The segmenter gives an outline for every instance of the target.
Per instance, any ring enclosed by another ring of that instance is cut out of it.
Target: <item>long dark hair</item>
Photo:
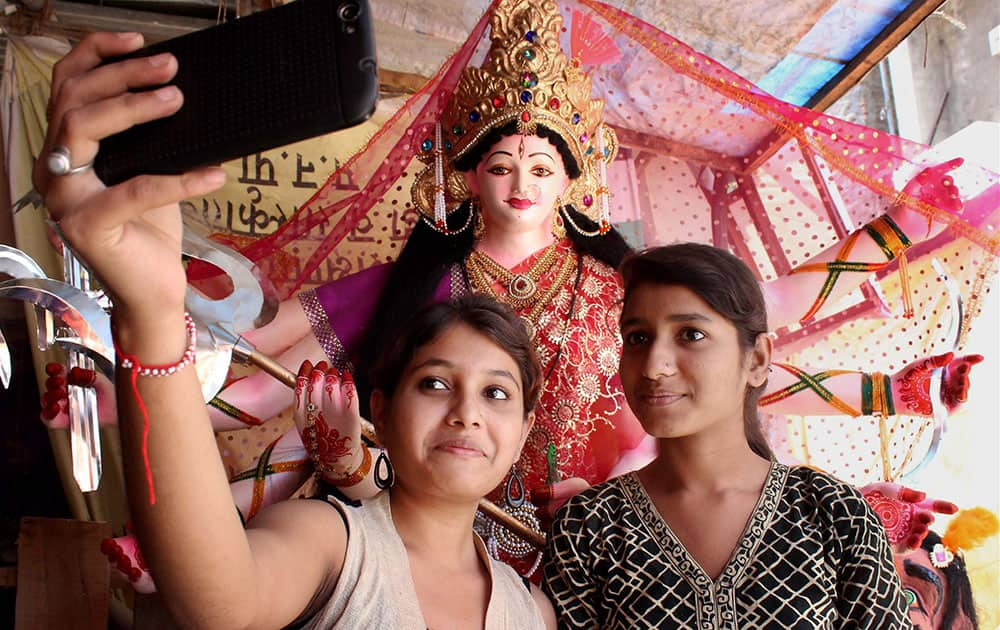
[[[378,358],[385,350],[386,343],[408,318],[428,302],[444,276],[454,265],[461,265],[476,244],[470,230],[444,235],[421,220],[417,221],[390,273],[387,283],[379,298],[374,313],[359,346],[355,373],[363,415],[368,415],[368,396],[371,391],[369,373]],[[587,237],[573,229],[570,221],[564,221],[568,235],[578,253],[590,255],[615,269],[632,249],[615,229],[603,235]],[[503,137],[517,134],[516,121],[485,134],[478,144],[456,161],[456,168],[461,171],[474,169],[489,149]],[[580,177],[580,168],[562,137],[557,133],[539,124],[535,134],[548,140],[558,150],[570,179]],[[471,202],[467,200],[447,217],[449,229],[457,230],[476,218],[469,213],[476,212]],[[598,224],[567,204],[560,210],[582,229],[591,233],[597,230]]]
[[[626,303],[632,291],[643,284],[680,286],[689,289],[703,299],[710,307],[728,320],[737,329],[740,347],[745,352],[754,349],[758,335],[768,332],[765,300],[756,278],[743,261],[728,252],[708,245],[693,243],[682,243],[648,249],[626,258],[620,269],[624,282]],[[746,439],[752,450],[763,458],[772,459],[772,452],[763,434],[757,410],[757,404],[767,382],[756,387],[747,386],[744,398],[743,421]]]
[[[433,341],[456,324],[464,324],[487,337],[503,349],[514,361],[518,367],[523,395],[524,416],[534,410],[541,390],[541,372],[533,344],[523,323],[509,307],[487,296],[470,294],[426,307],[407,320],[389,345],[388,350],[380,355],[371,372],[371,386],[391,399],[406,367],[420,348]]]

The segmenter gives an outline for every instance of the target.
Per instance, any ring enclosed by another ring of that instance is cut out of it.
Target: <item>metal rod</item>
[[[479,509],[488,517],[522,538],[540,550],[544,549],[546,542],[546,536],[533,530],[515,518],[503,511],[499,506],[485,498],[479,499]]]

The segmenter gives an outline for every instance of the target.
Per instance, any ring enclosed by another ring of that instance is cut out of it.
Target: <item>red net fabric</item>
[[[953,313],[931,258],[936,258],[960,287],[967,311],[959,329],[965,331],[978,311],[977,300],[989,284],[999,247],[1000,183],[996,174],[968,162],[951,173],[966,205],[959,216],[901,192],[905,183],[924,166],[952,157],[931,152],[923,145],[780,101],[650,24],[594,0],[564,0],[558,4],[564,21],[562,48],[592,77],[594,96],[605,99],[605,120],[617,131],[622,150],[608,171],[613,223],[638,247],[678,241],[712,242],[743,257],[764,281],[779,277],[899,202],[950,227],[944,234],[912,249],[908,257],[916,317],[904,320],[895,262],[871,286],[844,303],[828,304],[808,327],[782,331],[777,358],[805,365],[893,372],[921,354],[952,349],[955,340],[947,335]],[[415,158],[423,141],[434,136],[434,125],[467,65],[481,65],[489,45],[489,10],[464,43],[420,91],[409,98],[357,154],[335,171],[306,203],[271,234],[246,245],[242,252],[260,264],[284,296],[395,258],[417,216],[410,194],[411,182],[424,166]],[[886,475],[897,476],[920,460],[932,433],[927,421],[900,416],[881,426],[869,419],[784,418],[771,422],[771,438],[782,458],[811,463],[859,483]]]

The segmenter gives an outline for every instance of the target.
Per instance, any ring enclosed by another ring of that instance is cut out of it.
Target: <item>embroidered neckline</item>
[[[686,548],[657,509],[635,472],[621,477],[622,485],[630,502],[676,571],[688,581],[700,595],[707,596],[712,589],[720,592],[733,588],[749,564],[775,514],[788,475],[789,467],[776,461],[772,460],[763,488],[731,555],[717,579],[713,581]]]

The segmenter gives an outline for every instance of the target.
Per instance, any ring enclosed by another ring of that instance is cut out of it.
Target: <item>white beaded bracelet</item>
[[[195,323],[189,314],[185,312],[185,325],[189,341],[188,347],[178,362],[171,364],[148,366],[142,366],[134,356],[124,354],[117,345],[117,340],[114,346],[119,357],[119,365],[123,368],[131,370],[135,369],[136,375],[150,377],[159,377],[172,375],[196,361],[196,340],[197,332]]]

